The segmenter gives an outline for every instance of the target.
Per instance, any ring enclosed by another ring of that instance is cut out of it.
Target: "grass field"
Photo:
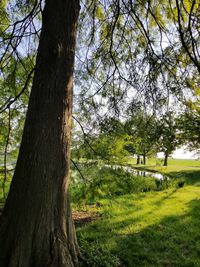
[[[99,215],[98,219],[92,222],[77,228],[77,233],[79,242],[85,261],[81,266],[98,267],[169,267],[173,266],[178,267],[200,267],[200,165],[200,161],[192,160],[169,160],[169,167],[164,167],[154,160],[149,160],[147,166],[140,165],[136,166],[134,161],[129,160],[128,164],[132,164],[135,167],[161,172],[173,178],[184,180],[184,186],[180,188],[176,186],[163,191],[157,191],[142,193],[135,193],[107,198],[105,197],[99,201],[96,210]],[[1,208],[4,203],[3,194],[1,188],[0,201]],[[6,184],[6,190],[8,190],[10,181],[9,179]],[[0,180],[2,186],[3,177],[1,175]],[[90,206],[82,208],[90,210]]]
[[[86,266],[107,267],[125,266],[129,267],[162,266],[191,266],[200,267],[200,208],[200,166],[199,161],[175,160],[170,160],[168,167],[154,166],[152,161],[146,168],[166,173],[172,177],[184,179],[185,183],[184,187],[180,188],[176,187],[164,191],[130,194],[110,199],[100,201],[100,206],[99,211],[103,216],[98,220],[78,229],[78,238],[87,262]]]
[[[178,170],[176,171],[183,170],[190,170],[199,169],[200,171],[200,160],[186,159],[173,159],[169,158],[167,167],[162,166],[163,164],[163,163],[162,159],[158,159],[152,158],[154,159],[149,158],[151,159],[147,159],[147,163],[145,166],[145,168],[153,168],[153,169],[158,171],[169,172],[173,170]],[[140,166],[138,167],[142,167],[145,165],[136,165],[136,159],[130,158],[127,160],[128,164],[134,165],[135,167]]]

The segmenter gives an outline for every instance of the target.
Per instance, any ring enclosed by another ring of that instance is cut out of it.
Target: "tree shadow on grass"
[[[135,234],[131,234],[122,239],[117,243],[116,252],[125,266],[166,266],[193,266],[200,267],[200,233],[199,229],[200,221],[200,213],[199,208],[200,204],[200,200],[194,200],[189,203],[190,209],[190,213],[180,216],[171,216],[165,218],[157,224],[150,226]]]
[[[180,216],[168,216],[156,223],[142,229],[142,227],[137,231],[132,231],[131,229],[132,225],[138,223],[137,220],[133,220],[129,217],[127,220],[124,213],[124,221],[112,220],[107,219],[103,222],[97,222],[87,226],[87,236],[86,238],[91,244],[96,241],[100,244],[107,244],[108,248],[110,245],[110,253],[117,256],[120,260],[121,264],[120,266],[133,267],[157,267],[161,266],[169,267],[173,266],[178,267],[185,267],[189,266],[200,267],[200,233],[199,229],[200,221],[200,200],[193,200],[188,203],[188,212]],[[114,265],[106,265],[103,267],[112,266],[116,266]],[[127,228],[125,232],[123,232],[123,228]],[[98,266],[98,265],[90,265],[92,266]],[[130,231],[128,230],[130,226]]]
[[[187,184],[191,185],[200,186],[200,170],[192,170],[190,171],[183,171],[175,172],[171,172],[167,174],[169,177],[173,178],[177,179],[176,178],[180,179],[180,178],[184,180],[186,183]]]

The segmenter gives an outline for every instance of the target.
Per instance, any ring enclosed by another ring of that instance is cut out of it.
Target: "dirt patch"
[[[96,212],[82,211],[74,211],[72,214],[73,219],[76,225],[81,226],[85,224],[93,221],[99,218],[100,216],[101,215]]]
[[[75,223],[77,226],[81,226],[85,224],[93,221],[97,219],[101,216],[100,214],[96,212],[82,211],[74,211],[72,214],[73,219]],[[3,209],[0,208],[0,216],[2,215]]]

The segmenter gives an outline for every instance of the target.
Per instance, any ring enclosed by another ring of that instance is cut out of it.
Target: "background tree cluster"
[[[78,160],[83,159],[99,159],[111,162],[126,162],[128,156],[137,158],[137,164],[146,164],[146,157],[157,157],[157,153],[162,152],[164,159],[163,163],[166,167],[168,163],[168,157],[178,148],[183,145],[187,145],[198,153],[199,128],[198,121],[188,118],[189,114],[184,113],[179,116],[177,116],[174,112],[170,111],[162,116],[157,117],[154,115],[146,114],[145,110],[140,110],[133,114],[127,120],[121,121],[118,119],[111,118],[101,123],[99,130],[96,134],[91,134],[86,135],[84,140],[81,133],[74,142],[72,147],[73,151],[73,157]],[[192,125],[190,124],[196,124],[196,127]],[[193,130],[191,130],[191,125]]]

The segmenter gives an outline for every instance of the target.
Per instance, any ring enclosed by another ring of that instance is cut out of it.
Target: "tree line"
[[[116,118],[109,118],[99,124],[99,131],[95,133],[89,133],[83,138],[82,132],[78,132],[72,144],[72,155],[75,160],[86,159],[101,159],[112,163],[121,162],[126,163],[127,157],[131,156],[136,158],[136,164],[146,164],[147,157],[157,157],[157,153],[162,152],[164,157],[163,163],[164,167],[168,165],[168,159],[176,149],[184,145],[198,155],[199,153],[199,131],[200,127],[198,119],[191,118],[191,116],[196,116],[195,113],[189,113],[185,112],[179,115],[175,114],[174,112],[170,111],[159,117],[154,115],[146,114],[145,110],[140,110],[124,121]]]

